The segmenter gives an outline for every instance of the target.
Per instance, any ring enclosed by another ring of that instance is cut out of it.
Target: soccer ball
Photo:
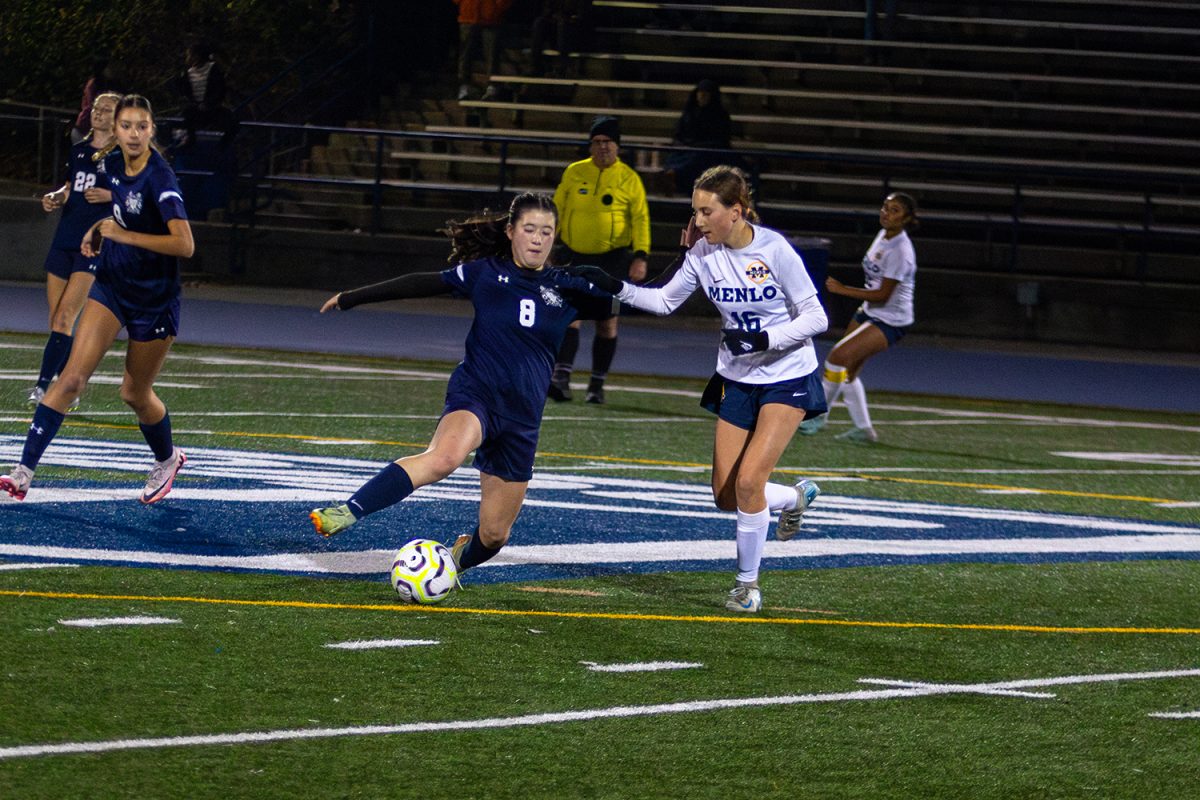
[[[421,604],[431,604],[441,602],[449,595],[456,585],[457,571],[451,552],[445,545],[429,539],[414,539],[403,546],[394,557],[391,573],[391,583],[398,595],[406,602]]]

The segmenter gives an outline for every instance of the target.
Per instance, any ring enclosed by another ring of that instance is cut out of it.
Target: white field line
[[[147,616],[138,616],[134,617],[93,618],[63,619],[58,620],[58,624],[73,627],[97,627],[120,626],[156,625],[167,624],[180,624],[182,620],[170,618]]]
[[[836,702],[861,702],[942,695],[989,693],[996,690],[1200,676],[1200,669],[1132,673],[1095,674],[977,684],[923,684],[911,687],[831,693],[720,699],[637,706],[621,706],[481,719],[327,728],[284,729],[268,731],[28,745],[0,748],[0,760],[16,758],[176,747],[246,744],[348,737],[514,728],[608,719],[648,717],[674,714]]]
[[[81,565],[73,563],[37,562],[23,563],[0,564],[0,571],[13,571],[31,569],[64,568],[76,568]]]
[[[1194,711],[1190,712],[1152,712],[1147,715],[1154,718],[1173,719],[1200,719],[1200,711]]]
[[[1149,535],[1004,539],[820,539],[765,542],[764,558],[820,558],[862,556],[923,557],[952,555],[961,556],[1011,555],[1200,553],[1200,534]],[[373,550],[334,552],[282,553],[241,556],[222,556],[113,549],[98,549],[0,543],[0,556],[50,559],[327,574],[386,574],[395,550]],[[684,549],[679,542],[626,542],[615,548],[612,542],[551,545],[510,545],[481,568],[494,569],[507,566],[532,565],[675,563],[694,561],[730,561],[736,554],[733,540],[689,540]]]
[[[1021,691],[1017,690],[991,689],[982,689],[970,690],[970,687],[964,687],[964,691],[988,695],[1024,697],[1039,699],[1050,699],[1056,697],[1055,693]],[[858,682],[868,684],[904,687],[930,687],[938,685],[923,682],[862,678]]]
[[[435,640],[391,639],[380,639],[378,640],[359,640],[325,644],[324,648],[347,650],[359,650],[421,646],[439,645],[441,641]]]
[[[665,661],[616,664],[601,664],[582,660],[580,663],[586,666],[589,671],[609,673],[624,673],[647,672],[702,668],[704,664],[696,662],[687,662]]]

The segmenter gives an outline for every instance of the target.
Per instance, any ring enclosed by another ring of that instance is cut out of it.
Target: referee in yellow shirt
[[[565,170],[554,196],[559,215],[559,230],[562,244],[555,260],[555,265],[596,265],[618,279],[641,283],[647,275],[647,255],[651,245],[649,211],[644,187],[638,174],[618,158],[620,135],[619,121],[610,115],[594,119],[589,132],[589,158],[570,164]],[[592,370],[585,401],[602,405],[605,401],[603,385],[616,351],[618,316],[596,321],[596,332],[593,342]],[[576,321],[567,331],[557,357],[548,394],[555,402],[571,400],[569,382],[579,344],[580,322]]]

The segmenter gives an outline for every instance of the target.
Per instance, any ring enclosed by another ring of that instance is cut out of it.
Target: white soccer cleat
[[[35,386],[30,392],[27,398],[27,403],[29,407],[36,408],[41,403],[45,395],[45,390],[38,386]]]
[[[731,611],[747,613],[753,613],[759,611],[762,606],[761,590],[755,586],[747,586],[737,585],[730,591],[725,604],[725,608]]]
[[[156,462],[149,474],[145,488],[139,499],[142,504],[152,504],[162,499],[171,491],[176,475],[186,462],[186,456],[180,448],[174,447],[171,457],[163,461]]]
[[[824,428],[829,414],[825,413],[802,421],[799,427],[799,433],[802,435],[814,435]]]
[[[7,492],[9,496],[18,501],[25,498],[33,477],[34,472],[23,465],[17,465],[8,475],[0,475],[0,491]]]
[[[854,427],[849,430],[835,436],[838,440],[870,444],[878,441],[878,435],[873,427],[860,428]]]
[[[796,507],[791,510],[785,510],[780,513],[776,529],[776,538],[780,541],[787,541],[794,537],[800,530],[804,513],[821,493],[819,486],[815,483],[807,479],[799,479],[794,485],[798,498]]]

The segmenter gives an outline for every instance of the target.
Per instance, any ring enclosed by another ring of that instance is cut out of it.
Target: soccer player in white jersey
[[[865,443],[874,443],[879,439],[870,419],[865,390],[858,376],[867,359],[900,341],[914,322],[914,295],[916,267],[915,251],[906,230],[917,227],[916,206],[912,196],[897,191],[887,196],[880,210],[881,228],[863,259],[864,288],[846,286],[832,277],[825,284],[828,292],[864,301],[855,313],[844,334],[826,358],[822,383],[830,407],[840,396],[846,404],[854,427],[836,438]],[[801,434],[816,434],[827,421],[827,414],[806,420],[801,426]]]
[[[597,268],[581,267],[575,271],[630,305],[660,315],[672,313],[699,287],[722,315],[722,341],[718,350],[716,370],[703,395],[700,405],[717,414],[711,486],[717,508],[736,512],[737,576],[724,605],[731,611],[758,612],[763,602],[757,579],[772,511],[780,512],[776,536],[787,541],[799,531],[802,514],[819,494],[817,484],[801,478],[791,487],[768,480],[802,420],[827,410],[818,372],[819,363],[811,338],[827,330],[827,319],[801,258],[779,232],[758,225],[746,178],[736,167],[718,166],[705,171],[695,182],[692,200],[695,226],[704,236],[689,249],[682,265],[661,287],[636,286],[616,280]]]

